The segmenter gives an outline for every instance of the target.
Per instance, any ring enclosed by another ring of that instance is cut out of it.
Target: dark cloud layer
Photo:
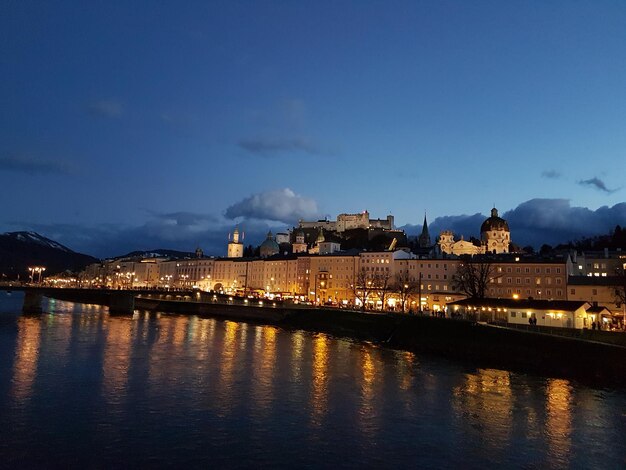
[[[582,186],[586,186],[591,187],[609,194],[614,193],[617,189],[609,189],[603,181],[596,177],[592,177],[594,178],[579,181],[578,184]]]
[[[235,225],[216,220],[211,214],[207,216],[180,212],[174,217],[170,214],[156,215],[147,222],[138,226],[122,226],[115,224],[103,224],[95,226],[83,226],[71,224],[35,224],[13,223],[14,230],[32,230],[60,243],[77,252],[88,254],[100,258],[115,257],[137,250],[169,249],[192,252],[198,247],[202,248],[207,255],[225,256],[228,239],[228,234],[232,232]],[[256,245],[261,243],[269,230],[284,230],[285,226],[277,226],[261,221],[248,221],[238,227],[246,234],[244,242]]]
[[[31,175],[40,174],[70,174],[70,168],[68,164],[64,162],[55,160],[45,160],[37,159],[26,156],[19,156],[11,155],[9,156],[0,157],[0,171],[6,171],[24,173]]]
[[[516,208],[500,214],[508,223],[511,230],[512,242],[522,246],[530,245],[537,248],[545,243],[553,245],[592,236],[607,234],[617,225],[626,226],[626,203],[620,203],[610,207],[604,206],[594,211],[583,207],[572,207],[568,199],[533,199],[520,204]],[[434,240],[441,230],[452,230],[458,237],[462,235],[467,239],[472,236],[479,238],[481,224],[488,216],[478,213],[471,215],[448,216],[436,218],[429,226],[431,237]],[[421,232],[421,225],[410,225],[405,228],[408,233],[416,235]]]
[[[103,258],[121,255],[134,250],[144,250],[166,248],[192,252],[198,245],[209,255],[225,255],[228,235],[234,228],[236,222],[212,215],[184,212],[168,213],[153,213],[147,222],[138,226],[102,225],[89,227],[67,224],[36,225],[25,223],[11,223],[11,230],[33,230],[76,251]],[[500,215],[509,222],[513,242],[521,246],[531,245],[538,249],[544,243],[553,245],[586,237],[608,233],[617,225],[626,226],[626,203],[620,203],[610,207],[605,206],[595,210],[582,207],[572,207],[567,199],[531,199]],[[262,242],[268,230],[284,230],[293,223],[287,221],[277,222],[279,214],[290,214],[292,218],[299,199],[290,189],[260,194],[258,200],[268,202],[275,196],[286,198],[289,202],[284,210],[273,211],[262,205],[256,206],[254,195],[234,205],[232,211],[252,215],[239,224],[239,228],[246,233],[246,244],[258,245]],[[487,215],[477,214],[438,217],[428,224],[433,242],[441,230],[452,230],[458,237],[462,235],[467,239],[480,236],[480,227]],[[421,232],[421,225],[407,225],[403,227],[409,234],[416,235]]]

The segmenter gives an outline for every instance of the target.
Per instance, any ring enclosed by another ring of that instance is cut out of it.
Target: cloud
[[[41,174],[68,174],[71,172],[68,164],[62,161],[54,160],[44,160],[32,158],[28,156],[22,156],[10,155],[8,156],[0,157],[0,171],[8,171],[21,173],[25,173],[30,175]]]
[[[541,173],[541,176],[548,179],[557,179],[561,178],[562,174],[559,172],[555,170],[546,170]]]
[[[571,206],[568,199],[533,199],[520,204],[514,209],[506,212],[503,216],[508,222],[511,230],[511,236],[514,242],[521,245],[529,244],[537,247],[545,243],[553,245],[592,236],[607,234],[618,225],[626,225],[626,203],[620,203],[610,207],[604,206],[594,210],[584,207]]]
[[[585,180],[581,180],[577,183],[582,186],[589,186],[604,192],[611,194],[618,190],[616,189],[608,189],[604,182],[597,177],[593,177],[593,178]]]
[[[252,195],[232,205],[226,209],[225,214],[227,218],[234,219],[240,217],[248,219],[279,221],[289,225],[295,223],[299,218],[308,219],[317,217],[319,213],[317,203],[312,199],[303,197],[296,194],[289,188],[285,188]]]
[[[154,214],[144,223],[134,226],[119,224],[101,224],[89,226],[74,224],[33,224],[21,222],[11,222],[9,230],[32,230],[64,245],[76,252],[88,254],[100,258],[105,258],[121,256],[133,251],[165,249],[193,252],[198,247],[202,248],[206,255],[222,256],[226,254],[229,233],[235,228],[233,222],[211,215],[178,212],[173,214]],[[240,230],[246,233],[244,243],[257,246],[264,240],[268,230],[285,230],[283,225],[275,225],[262,221],[247,221],[239,226]]]
[[[434,241],[441,231],[446,230],[450,230],[454,232],[457,237],[463,236],[466,240],[473,236],[477,238],[480,236],[480,226],[486,217],[478,212],[472,215],[462,215],[444,216],[438,217],[429,223],[429,232],[431,236],[431,241]],[[410,235],[419,235],[422,230],[422,225],[407,225],[402,228]]]
[[[241,139],[238,143],[239,146],[250,153],[268,156],[274,154],[279,154],[289,152],[301,152],[314,155],[318,155],[323,153],[320,148],[307,137],[294,137],[292,138],[284,138],[280,139],[268,138],[259,138]]]
[[[102,117],[113,118],[117,118],[121,117],[124,112],[124,108],[122,103],[118,101],[114,100],[102,100],[90,103],[86,107],[87,111],[93,116]]]
[[[512,242],[520,246],[530,245],[538,248],[543,244],[556,245],[578,240],[584,237],[591,237],[609,233],[617,225],[626,226],[626,203],[620,203],[610,207],[604,206],[594,210],[584,207],[571,206],[570,201],[566,199],[543,199],[537,198],[521,203],[515,208],[500,214],[508,223],[511,233]],[[466,240],[471,237],[480,238],[480,226],[489,216],[478,213],[471,215],[444,216],[434,219],[428,226],[433,242],[442,230],[452,230],[459,239],[462,234]],[[402,228],[410,235],[420,235],[422,225],[407,225]]]
[[[225,256],[228,239],[228,233],[232,233],[235,223],[218,215],[185,212],[159,213],[153,212],[145,222],[135,226],[119,224],[102,224],[91,226],[72,224],[34,224],[22,222],[13,222],[8,225],[9,230],[32,230],[60,243],[75,251],[102,258],[119,256],[135,250],[171,249],[192,252],[199,246],[208,255]],[[607,234],[617,225],[626,226],[626,202],[617,204],[612,207],[604,206],[594,210],[583,207],[573,207],[567,199],[531,199],[500,215],[508,221],[513,242],[521,246],[532,245],[537,249],[544,243],[554,245],[597,235]],[[315,201],[297,196],[289,188],[252,196],[228,208],[232,217],[245,216],[246,221],[236,224],[246,235],[244,243],[256,246],[263,241],[268,230],[281,231],[298,218],[298,200],[310,213],[302,213],[302,217],[314,218],[318,216]],[[433,243],[442,230],[452,230],[459,238],[461,234],[467,239],[480,236],[480,227],[487,216],[478,213],[471,215],[457,215],[438,217],[428,224]],[[403,227],[409,235],[418,235],[421,231],[421,225],[407,225]],[[272,206],[268,208],[261,203],[280,206],[281,201],[287,201],[283,208]],[[291,217],[281,217],[291,213]]]

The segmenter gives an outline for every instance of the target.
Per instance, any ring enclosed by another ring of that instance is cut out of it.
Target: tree
[[[392,285],[392,291],[397,294],[400,300],[402,311],[403,313],[406,312],[406,304],[410,299],[414,292],[416,292],[418,288],[418,284],[411,280],[408,270],[397,272],[394,277]]]
[[[552,246],[548,244],[543,244],[540,249],[540,250],[539,254],[542,256],[548,256],[553,254],[554,250]]]
[[[363,267],[355,274],[354,282],[351,287],[355,298],[361,302],[361,310],[365,310],[368,299],[376,288],[374,284],[374,276]]]
[[[626,271],[623,267],[617,269],[616,276],[618,281],[614,288],[614,295],[616,304],[623,306],[626,304]],[[626,321],[626,317],[624,320]]]
[[[459,265],[456,273],[452,276],[452,285],[454,289],[464,294],[473,299],[480,299],[485,298],[489,282],[494,278],[495,269],[493,265],[489,260],[483,259],[468,258]]]
[[[383,271],[374,275],[374,280],[373,284],[376,291],[381,302],[381,310],[384,310],[385,306],[385,302],[387,294],[390,290],[392,282],[391,283],[392,278],[389,271]]]

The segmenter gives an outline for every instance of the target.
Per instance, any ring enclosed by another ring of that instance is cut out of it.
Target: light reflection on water
[[[468,370],[450,362],[301,331],[195,317],[136,312],[132,317],[110,316],[105,308],[50,301],[41,316],[18,316],[20,302],[0,296],[0,421],[11,429],[0,442],[0,455],[6,456],[7,465],[33,466],[54,460],[75,465],[101,466],[122,461],[126,464],[233,467],[290,465],[400,468],[458,466],[473,469],[490,465],[539,468],[595,467],[623,468],[626,463],[626,392],[617,390],[594,390],[565,380],[536,378],[493,369]]]

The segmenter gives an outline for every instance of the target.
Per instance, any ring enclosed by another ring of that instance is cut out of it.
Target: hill
[[[62,272],[67,270],[76,271],[83,269],[86,265],[100,261],[96,258],[83,254],[77,253],[58,243],[34,232],[9,232],[0,235],[0,272],[3,280],[17,280],[15,279],[27,280],[29,275],[28,267],[37,266],[46,267],[45,276]]]
[[[113,257],[113,259],[120,260],[139,258],[141,259],[150,258],[160,258],[179,259],[192,258],[196,257],[196,254],[191,252],[184,252],[175,250],[167,249],[157,249],[153,250],[139,251],[134,251],[124,255],[120,256]]]

